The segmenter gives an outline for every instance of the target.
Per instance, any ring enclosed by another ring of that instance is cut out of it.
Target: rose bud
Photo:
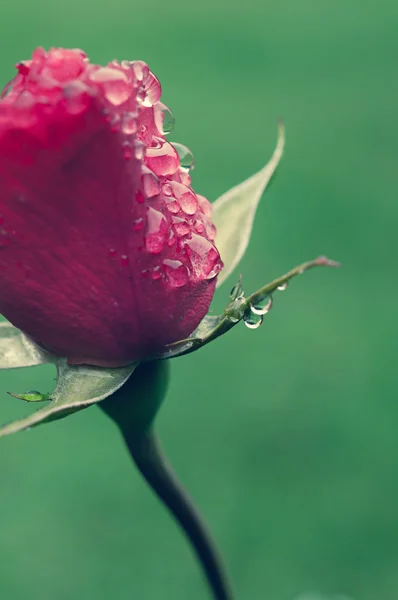
[[[215,228],[211,221],[211,205],[207,200],[197,196],[190,186],[189,170],[194,158],[184,146],[165,141],[174,119],[167,107],[160,102],[161,88],[159,81],[144,62],[113,61],[105,67],[91,64],[81,50],[50,49],[49,53],[40,48],[34,51],[32,58],[17,65],[18,74],[4,90],[0,104],[0,313],[41,347],[54,355],[66,357],[69,363],[116,367],[157,355],[166,345],[189,336],[207,313],[223,263],[214,244]]]

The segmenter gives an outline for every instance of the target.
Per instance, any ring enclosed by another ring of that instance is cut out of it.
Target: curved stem
[[[152,430],[148,430],[140,435],[135,434],[129,435],[124,429],[123,433],[127,446],[136,465],[147,482],[160,499],[168,508],[180,525],[192,544],[203,568],[214,596],[215,600],[233,600],[233,596],[220,559],[210,535],[199,514],[181,485],[167,461]]]

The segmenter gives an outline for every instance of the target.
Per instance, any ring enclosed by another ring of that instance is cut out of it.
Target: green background
[[[199,353],[174,361],[172,383],[157,425],[164,445],[179,474],[201,508],[218,541],[233,579],[237,600],[293,600],[304,591],[319,590],[326,594],[343,593],[358,600],[396,600],[398,594],[398,406],[396,390],[397,320],[396,233],[398,217],[398,128],[397,109],[398,3],[394,0],[277,0],[159,2],[71,0],[64,2],[23,0],[2,6],[0,25],[0,77],[4,84],[13,76],[13,63],[28,57],[36,45],[82,47],[94,62],[105,63],[112,59],[145,59],[163,83],[164,99],[176,116],[175,140],[189,145],[197,158],[193,187],[212,199],[263,166],[275,145],[277,117],[283,116],[287,129],[287,150],[279,175],[260,205],[250,246],[240,266],[248,292],[302,261],[323,253],[344,263],[341,271],[315,270],[298,279],[275,298],[274,307],[259,330],[249,331],[243,324]],[[115,426],[95,407],[70,418],[0,441],[0,596],[2,600],[110,600],[204,600],[209,598],[202,576],[181,533],[132,468]],[[2,373],[0,380],[0,413],[3,423],[27,413],[29,407],[7,396],[5,391],[51,390],[54,374],[48,367]],[[215,310],[223,309],[231,286],[227,284],[216,293]]]

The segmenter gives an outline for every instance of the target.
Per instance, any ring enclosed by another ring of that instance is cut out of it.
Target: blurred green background
[[[163,83],[164,99],[176,116],[175,140],[189,145],[197,158],[193,187],[212,199],[263,166],[275,145],[277,117],[283,116],[287,127],[287,150],[279,175],[260,205],[250,246],[240,268],[248,292],[304,260],[323,254],[344,262],[343,271],[315,270],[296,280],[277,298],[261,329],[251,332],[242,325],[200,352],[173,362],[172,384],[157,425],[166,451],[211,526],[233,579],[237,600],[291,600],[306,590],[348,594],[356,600],[397,600],[398,594],[398,406],[396,390],[397,322],[396,232],[398,217],[398,130],[397,105],[398,5],[395,0],[262,0],[138,2],[133,0],[51,2],[22,0],[2,8],[0,26],[0,79],[5,84],[13,75],[13,63],[28,56],[36,45],[82,47],[94,62],[140,58],[148,62]],[[132,600],[204,600],[209,598],[202,576],[181,533],[132,468],[115,426],[95,407],[70,418],[0,441],[0,596],[2,600]],[[30,408],[7,396],[6,391],[51,390],[54,374],[50,367],[1,373],[0,412],[2,423],[26,414]],[[224,308],[230,284],[216,293],[215,310]]]

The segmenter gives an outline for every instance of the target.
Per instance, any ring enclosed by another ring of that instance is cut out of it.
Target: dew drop
[[[181,168],[187,171],[194,169],[195,160],[193,154],[189,148],[182,144],[178,143],[172,143],[179,156]]]
[[[174,174],[177,170],[179,166],[179,158],[176,149],[169,143],[159,138],[155,138],[152,146],[147,148],[146,151],[145,161],[148,167],[158,176],[165,176]]]
[[[105,98],[114,106],[119,106],[129,99],[131,92],[131,87],[125,74],[121,71],[108,67],[104,67],[95,71],[90,75],[90,79],[100,85],[104,93]]]
[[[130,65],[137,80],[137,81],[142,82],[149,72],[149,68],[148,65],[143,61],[137,60],[131,62]]]
[[[153,280],[157,280],[161,278],[162,276],[161,266],[155,266],[151,271],[151,276]]]
[[[122,125],[122,130],[124,134],[129,135],[136,133],[137,129],[137,125],[136,114],[131,112],[130,113],[126,113],[123,118]]]
[[[165,104],[158,102],[155,107],[154,114],[155,124],[158,130],[162,135],[166,135],[173,131],[175,124],[175,119],[173,114],[169,108]]]
[[[261,326],[261,325],[263,321],[263,316],[261,315],[253,314],[253,312],[248,313],[250,314],[244,316],[244,322],[246,326],[250,329],[256,329]]]
[[[196,219],[194,224],[194,228],[197,233],[201,234],[205,231],[205,227],[203,223],[200,219]]]
[[[122,148],[123,156],[125,160],[129,160],[132,158],[133,152],[133,148],[132,144],[128,141],[124,141],[122,145]]]
[[[189,281],[190,273],[189,269],[182,262],[178,260],[165,259],[163,262],[167,282],[173,287],[180,287],[184,285]]]
[[[170,185],[172,189],[172,194],[176,199],[180,205],[182,210],[188,215],[194,215],[198,208],[198,201],[195,193],[189,188],[183,184],[178,182],[173,181]]]
[[[192,179],[188,171],[184,171],[183,169],[180,169],[180,173],[179,174],[181,183],[187,186],[190,186],[192,181]]]
[[[122,254],[120,258],[121,265],[124,267],[128,266],[129,262],[129,259],[127,255],[126,254]]]
[[[142,83],[142,88],[137,96],[138,101],[145,107],[151,107],[158,102],[161,96],[161,84],[157,78],[149,69],[148,65],[142,61],[132,61],[131,66],[138,81]]]
[[[178,235],[179,236],[183,236],[188,235],[191,231],[190,225],[188,223],[185,219],[182,219],[177,217],[173,217],[172,220],[175,230]]]
[[[142,160],[145,154],[145,145],[141,142],[137,140],[136,139],[135,146],[135,152],[134,152],[136,160]]]
[[[164,183],[162,190],[164,195],[167,196],[172,196],[172,188],[170,184],[166,183],[165,185]]]
[[[144,220],[143,218],[139,218],[133,221],[133,230],[137,232],[143,229],[144,225]]]
[[[286,290],[288,286],[288,282],[284,282],[284,283],[277,287],[277,290],[282,291]]]
[[[273,301],[271,296],[267,296],[265,299],[255,304],[251,304],[250,307],[252,313],[256,315],[261,315],[261,316],[266,314],[270,311],[272,307]]]
[[[146,238],[145,242],[147,251],[153,254],[157,254],[161,253],[165,246],[169,231],[169,227],[166,219],[162,213],[150,207],[147,209],[147,225]]]
[[[170,230],[168,242],[168,246],[173,246],[176,242],[176,238],[175,233],[171,230]]]
[[[174,197],[166,197],[164,198],[166,206],[166,207],[169,212],[173,214],[175,214],[179,213],[181,209],[180,205]]]
[[[110,248],[108,252],[109,254],[109,256],[114,257],[116,254],[116,250],[114,248]]]
[[[218,252],[214,245],[205,238],[194,233],[193,232],[191,239],[186,240],[185,244],[187,248],[187,253],[191,263],[195,277],[199,279],[212,279],[219,273],[223,265]]]
[[[151,198],[159,194],[161,190],[161,184],[158,178],[151,170],[146,167],[143,167],[142,182],[145,196],[148,198]]]

